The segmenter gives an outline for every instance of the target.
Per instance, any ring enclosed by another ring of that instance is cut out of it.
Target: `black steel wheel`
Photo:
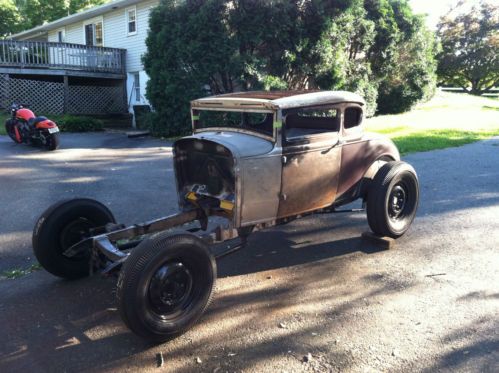
[[[399,237],[405,233],[411,224],[415,217],[419,201],[419,185],[416,173],[412,166],[402,161],[396,162],[389,162],[382,166],[375,176],[368,190],[367,203],[367,214],[369,226],[374,233],[383,236],[388,236],[394,238]]]
[[[90,271],[90,265],[91,247],[85,252],[70,258],[64,256],[63,252],[73,245],[90,236],[90,229],[106,225],[108,223],[115,223],[114,217],[108,208],[99,202],[91,199],[79,198],[80,199],[63,200],[49,207],[39,218],[34,228],[32,242],[35,255],[40,264],[49,272],[59,277],[70,279],[75,279],[88,276]]]
[[[129,258],[125,262],[119,276],[117,288],[117,298],[118,308],[125,324],[136,334],[148,340],[155,342],[163,342],[171,339],[181,334],[191,327],[201,316],[211,301],[216,277],[216,263],[206,244],[199,238],[191,234],[173,234],[166,232],[156,235],[141,242],[131,253]]]

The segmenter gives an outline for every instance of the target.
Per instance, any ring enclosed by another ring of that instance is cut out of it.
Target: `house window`
[[[98,46],[103,46],[103,29],[102,22],[99,22],[94,24],[95,28],[95,45]]]
[[[64,32],[63,30],[59,30],[58,32],[57,30],[57,39],[59,43],[65,42],[64,41]]]
[[[133,35],[137,33],[137,27],[136,12],[136,8],[134,7],[126,10],[127,26],[127,31],[128,35]]]
[[[88,46],[103,46],[103,25],[102,21],[98,21],[93,23],[85,24],[84,28],[85,32],[85,44]]]
[[[141,101],[140,82],[140,74],[138,73],[133,73],[133,78],[134,83],[133,83],[135,99],[136,102],[140,102]]]

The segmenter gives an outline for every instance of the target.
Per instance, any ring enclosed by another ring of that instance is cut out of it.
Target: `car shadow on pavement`
[[[341,259],[348,261],[348,255],[356,252],[375,253],[380,251],[358,237],[353,237],[315,244],[308,240],[296,239],[293,232],[274,231],[256,233],[248,248],[218,262],[219,277],[236,277],[268,270],[299,265],[306,267],[301,274],[294,276],[284,284],[266,289],[246,287],[243,293],[226,290],[216,294],[214,303],[200,322],[201,327],[196,327],[180,338],[160,346],[154,346],[133,335],[122,323],[115,306],[115,278],[104,278],[96,277],[71,282],[56,279],[45,272],[40,272],[9,282],[16,285],[16,289],[6,290],[9,285],[7,280],[0,282],[0,291],[5,295],[0,302],[0,322],[4,325],[3,342],[0,348],[0,371],[30,370],[49,371],[81,371],[111,368],[154,366],[154,357],[159,347],[169,357],[177,356],[189,362],[195,347],[201,350],[211,339],[221,343],[230,335],[237,335],[238,329],[254,325],[257,320],[261,322],[274,322],[268,317],[290,306],[290,300],[295,308],[303,302],[324,305],[323,297],[313,293],[298,299],[296,295],[312,286],[334,293],[334,285],[345,273]],[[299,354],[306,353],[297,341],[319,331],[321,326],[297,329],[285,335],[271,337],[262,343],[256,342],[252,347],[256,352],[249,358],[257,360],[290,350]],[[377,291],[362,295],[345,304],[319,311],[329,313],[332,318],[354,307],[366,297],[375,297],[377,292],[384,293],[401,289],[393,284],[384,283]],[[342,366],[348,365],[348,358],[339,351],[334,351],[322,344],[318,349]],[[218,320],[231,317],[233,321],[226,330],[219,330]],[[251,309],[250,313],[238,318],[233,315],[233,310],[241,307]],[[328,275],[324,276],[324,266],[329,267]],[[333,260],[324,261],[338,256],[340,262]],[[341,232],[341,224],[333,228]],[[142,361],[144,353],[148,356],[147,361]],[[208,323],[208,333],[204,327]],[[179,365],[177,371],[183,371]]]
[[[218,262],[218,277],[234,276],[294,266],[316,261],[349,255],[355,253],[372,254],[386,250],[384,248],[371,242],[367,241],[358,235],[352,237],[340,238],[333,241],[319,242],[312,241],[313,235],[326,235],[332,228],[311,229],[303,239],[300,234],[298,238],[291,232],[285,232],[277,228],[272,230],[257,232],[250,237],[247,247],[243,248],[237,255],[230,256]],[[354,224],[350,219],[347,224]]]

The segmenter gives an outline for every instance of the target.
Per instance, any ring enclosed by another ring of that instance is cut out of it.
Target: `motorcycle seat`
[[[37,124],[46,120],[47,120],[47,118],[43,116],[41,116],[34,118],[30,118],[28,121],[29,125],[35,126]]]

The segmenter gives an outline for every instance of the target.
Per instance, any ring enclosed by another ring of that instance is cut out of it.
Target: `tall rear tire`
[[[33,249],[38,262],[49,272],[56,276],[68,279],[76,279],[88,276],[90,272],[91,247],[85,252],[71,258],[64,256],[63,252],[73,245],[90,236],[90,229],[106,225],[108,223],[115,223],[114,216],[106,206],[95,200],[84,198],[64,200],[49,207],[39,218],[34,228],[32,239]]]
[[[172,339],[183,333],[197,322],[208,306],[211,300],[216,277],[216,263],[206,244],[199,238],[191,234],[172,234],[165,231],[143,241],[133,250],[124,264],[119,276],[117,287],[117,297],[118,309],[125,324],[136,334],[148,340],[158,343]]]
[[[412,166],[402,161],[389,162],[382,166],[376,174],[367,192],[367,215],[369,226],[374,233],[381,236],[388,236],[394,238],[399,237],[405,233],[411,224],[415,217],[419,201],[419,184],[416,172]]]

